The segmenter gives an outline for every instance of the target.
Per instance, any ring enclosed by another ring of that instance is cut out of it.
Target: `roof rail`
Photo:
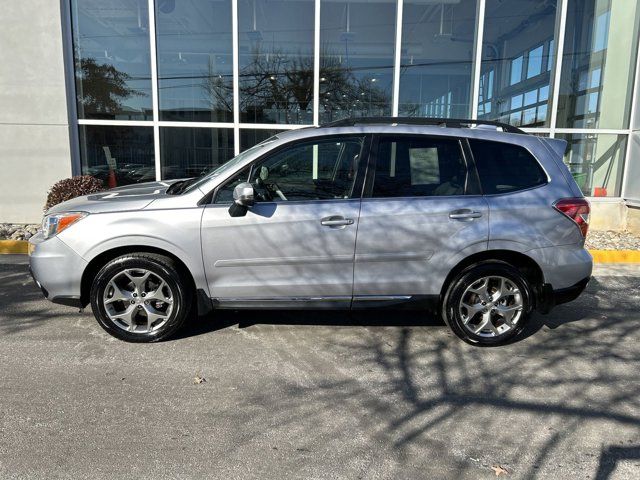
[[[501,128],[503,132],[511,133],[526,134],[523,130],[508,124],[496,121],[463,119],[439,118],[405,117],[360,117],[340,120],[320,125],[319,128],[332,127],[343,127],[372,124],[396,124],[413,125],[436,126],[451,128],[467,128],[473,125],[483,125],[494,126],[497,128]]]

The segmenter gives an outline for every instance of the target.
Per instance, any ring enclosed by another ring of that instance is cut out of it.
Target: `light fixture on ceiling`
[[[346,43],[354,40],[356,34],[350,30],[350,3],[346,3],[346,22],[345,31],[341,32],[339,37],[341,42],[345,42]]]
[[[443,41],[452,40],[453,34],[453,28],[454,6],[452,5],[449,6],[450,12],[450,18],[448,22],[445,21],[445,9],[446,7],[445,2],[442,2],[440,6],[441,8],[440,15],[439,32],[434,35],[434,41]],[[447,29],[446,27],[445,22],[449,24]]]
[[[252,42],[258,42],[262,41],[263,37],[261,31],[257,29],[257,23],[256,4],[256,0],[253,0],[253,27],[252,31],[247,32],[247,35]]]

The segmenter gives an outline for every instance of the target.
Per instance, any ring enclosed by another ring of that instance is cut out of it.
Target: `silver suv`
[[[90,303],[99,324],[112,335],[130,342],[158,341],[175,333],[189,317],[216,309],[264,309],[417,307],[441,315],[458,337],[473,344],[492,345],[508,342],[522,330],[533,309],[546,313],[555,305],[575,299],[585,287],[592,272],[592,259],[584,247],[590,207],[562,161],[566,141],[528,135],[514,127],[493,122],[429,119],[372,118],[351,120],[279,134],[246,151],[203,177],[122,187],[65,202],[47,211],[41,232],[30,240],[30,263],[33,277],[47,298],[56,303],[83,308]]]

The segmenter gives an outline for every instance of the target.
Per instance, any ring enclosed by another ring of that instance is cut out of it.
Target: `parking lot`
[[[25,257],[0,256],[0,478],[204,478],[496,478],[640,478],[640,266],[598,267],[586,293],[574,303],[559,307],[547,316],[535,315],[521,340],[502,348],[474,348],[459,341],[440,321],[419,312],[376,311],[354,314],[327,312],[223,312],[199,319],[176,339],[153,345],[127,344],[114,339],[100,329],[91,314],[45,302],[29,277]]]

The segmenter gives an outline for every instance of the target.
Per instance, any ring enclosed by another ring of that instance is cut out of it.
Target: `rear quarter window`
[[[535,157],[527,150],[521,146],[505,143],[470,139],[469,142],[478,172],[482,188],[484,194],[494,194],[507,193],[547,184],[547,176]]]

